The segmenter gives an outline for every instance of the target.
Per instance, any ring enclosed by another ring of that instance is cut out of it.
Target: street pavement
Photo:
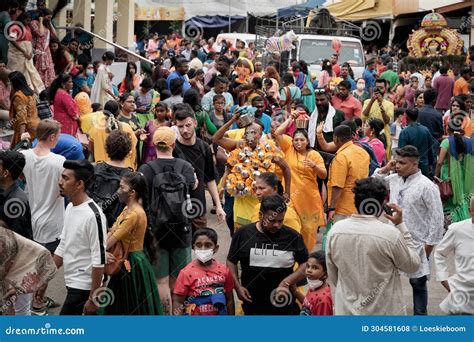
[[[225,223],[217,224],[217,220],[216,215],[213,215],[208,212],[208,226],[217,230],[219,239],[218,243],[220,247],[216,256],[216,259],[222,262],[225,262],[231,241],[229,229]],[[428,284],[428,294],[429,298],[428,307],[428,315],[442,315],[444,314],[439,307],[440,302],[444,299],[447,293],[440,283],[435,280],[435,274],[433,268],[431,279]],[[56,301],[63,304],[66,294],[66,290],[64,281],[63,270],[61,269],[50,283],[47,291],[47,295]],[[409,315],[413,313],[412,296],[412,290],[407,277],[402,276],[403,292]],[[321,249],[322,235],[325,229],[321,229],[318,235],[318,242],[316,250]],[[449,262],[449,268],[450,272],[454,272],[454,260],[451,255]],[[58,315],[61,307],[49,310],[49,315]],[[208,203],[212,203],[208,194]],[[208,205],[208,211],[212,206]]]

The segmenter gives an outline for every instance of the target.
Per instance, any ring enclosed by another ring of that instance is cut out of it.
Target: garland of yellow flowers
[[[249,195],[255,195],[256,185],[256,179],[262,172],[274,172],[275,170],[274,158],[278,156],[278,149],[273,141],[266,141],[259,144],[254,150],[242,143],[241,143],[237,149],[233,150],[227,160],[228,165],[232,168],[226,182],[225,187],[226,191],[233,197],[237,197]]]

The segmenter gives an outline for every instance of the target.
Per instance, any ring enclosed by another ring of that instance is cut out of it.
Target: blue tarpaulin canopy
[[[320,6],[325,3],[325,0],[309,0],[307,2],[283,8],[278,9],[277,14],[278,14],[278,18],[285,17],[291,17],[299,15],[304,16],[308,14],[310,10],[315,8],[318,6]]]
[[[191,26],[205,28],[218,28],[226,26],[229,24],[229,16],[222,16],[218,15],[216,16],[196,16],[186,21],[186,26]],[[234,15],[236,16],[231,16],[231,24],[241,20],[245,20],[245,16],[240,16]]]

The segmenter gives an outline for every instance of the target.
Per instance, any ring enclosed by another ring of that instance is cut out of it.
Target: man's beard
[[[318,112],[327,112],[329,107],[329,104],[326,104],[322,105],[317,105]]]

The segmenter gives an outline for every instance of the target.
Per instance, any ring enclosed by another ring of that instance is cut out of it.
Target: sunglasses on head
[[[321,88],[318,88],[314,90],[314,93],[317,94],[325,94],[326,92],[326,90]]]

